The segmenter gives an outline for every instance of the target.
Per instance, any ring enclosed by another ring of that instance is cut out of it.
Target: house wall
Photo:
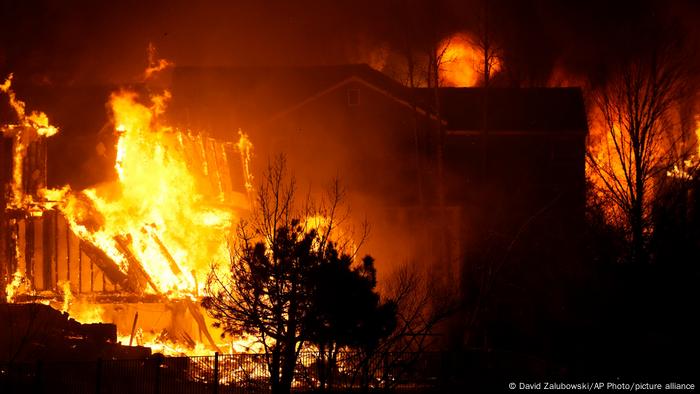
[[[505,263],[493,286],[501,303],[488,306],[492,314],[488,320],[503,342],[517,337],[506,332],[510,324],[533,338],[545,316],[559,316],[564,298],[566,279],[575,273],[581,257],[580,239],[583,229],[585,194],[585,130],[560,130],[551,125],[570,124],[586,113],[578,104],[561,103],[561,114],[539,105],[532,115],[526,106],[507,105],[504,111],[525,112],[515,119],[542,120],[547,132],[516,130],[492,135],[485,150],[477,135],[448,135],[444,148],[445,164],[446,210],[438,209],[436,126],[431,120],[357,80],[352,80],[309,101],[317,91],[280,105],[290,94],[287,85],[263,93],[251,88],[248,96],[241,96],[226,87],[225,80],[197,85],[188,103],[177,110],[193,124],[210,125],[227,139],[235,139],[237,127],[243,127],[255,145],[254,170],[258,178],[271,156],[284,152],[298,182],[300,197],[305,197],[308,186],[316,194],[337,175],[348,188],[353,217],[357,219],[367,218],[372,227],[371,238],[362,250],[376,257],[380,280],[390,278],[392,269],[409,262],[460,284],[465,303],[470,303],[477,271],[496,261]],[[359,105],[348,105],[348,92],[359,93]],[[513,91],[520,99],[511,102],[517,103],[529,92]]]
[[[435,154],[430,121],[410,108],[360,82],[350,82],[257,130],[258,140],[254,140],[258,170],[268,157],[284,152],[299,183],[300,192],[305,193],[308,184],[317,194],[337,176],[349,191],[348,203],[351,207],[356,227],[364,217],[371,224],[371,234],[362,252],[375,256],[380,278],[389,278],[393,270],[406,263],[420,266],[435,273],[440,270],[436,262],[454,264],[458,260],[459,246],[453,239],[449,257],[440,256],[442,230],[436,205]],[[457,234],[458,209],[450,209],[447,217],[450,229],[448,236]],[[349,95],[359,95],[359,103],[348,103]],[[452,266],[444,269],[444,275],[456,268]]]
[[[585,132],[562,131],[557,133],[493,132],[489,138],[486,152],[479,133],[452,135],[447,139],[446,154],[448,178],[448,200],[463,207],[462,244],[465,252],[461,282],[466,314],[474,313],[477,303],[482,302],[478,294],[490,285],[487,305],[481,305],[476,325],[457,327],[458,332],[469,331],[471,347],[478,342],[490,347],[545,346],[547,332],[564,318],[571,281],[582,268],[583,250],[581,245],[584,228],[585,186]]]

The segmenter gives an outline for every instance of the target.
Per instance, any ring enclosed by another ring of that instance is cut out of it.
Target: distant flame
[[[479,48],[474,44],[474,40],[469,34],[463,33],[457,33],[446,39],[441,42],[438,47],[438,54],[442,54],[442,60],[439,72],[440,78],[445,86],[454,87],[469,87],[476,86],[482,77],[484,65],[484,57]],[[501,70],[501,63],[497,60],[492,60],[491,71],[491,75]]]
[[[693,174],[697,171],[700,166],[700,114],[694,116],[695,122],[695,153],[685,160],[680,164],[675,164],[672,170],[667,171],[667,176],[679,179],[688,180],[694,179]]]

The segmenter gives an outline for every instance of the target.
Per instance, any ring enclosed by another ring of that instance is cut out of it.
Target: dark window
[[[360,90],[356,88],[351,88],[347,89],[347,102],[348,106],[356,106],[360,105]]]

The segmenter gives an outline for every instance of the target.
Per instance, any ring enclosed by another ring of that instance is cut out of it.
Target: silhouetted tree
[[[646,244],[651,230],[650,215],[658,189],[664,181],[666,172],[687,155],[678,152],[680,137],[671,115],[672,107],[684,93],[683,63],[670,48],[659,48],[622,66],[605,87],[593,93],[593,100],[599,113],[599,126],[604,132],[601,139],[587,155],[587,161],[598,186],[597,191],[614,208],[610,211],[619,215],[618,223],[626,230],[630,244],[631,260],[639,262],[646,260]]]
[[[387,302],[379,310],[378,319],[374,320],[375,328],[367,332],[385,332],[381,322],[387,321],[382,316],[390,313],[387,309],[395,309],[395,326],[388,336],[381,337],[373,336],[380,341],[365,340],[365,345],[359,348],[361,359],[356,363],[358,367],[354,373],[353,380],[359,377],[361,385],[367,390],[370,382],[369,377],[377,375],[378,369],[382,370],[385,388],[389,388],[408,374],[426,352],[439,346],[436,340],[439,336],[438,325],[451,316],[458,308],[458,297],[454,283],[437,275],[430,277],[427,271],[422,271],[414,265],[405,265],[398,268],[384,284]],[[392,358],[392,354],[401,356]],[[393,376],[387,376],[390,370]]]
[[[239,225],[234,239],[230,243],[230,261],[223,271],[214,266],[207,281],[206,294],[202,304],[225,334],[236,335],[247,333],[255,336],[263,346],[270,375],[271,388],[274,393],[286,393],[290,391],[298,356],[305,343],[317,344],[324,355],[330,354],[333,358],[341,346],[357,346],[375,343],[392,328],[392,309],[390,305],[380,304],[379,297],[374,291],[376,283],[372,257],[367,257],[355,268],[353,257],[357,247],[349,249],[347,240],[332,241],[334,230],[343,220],[338,210],[343,194],[336,182],[328,196],[328,202],[315,206],[308,200],[302,209],[296,209],[294,194],[295,187],[293,178],[287,176],[283,158],[271,164],[258,191],[252,219]]]
[[[481,75],[482,83],[484,88],[488,88],[495,68],[497,68],[501,60],[502,54],[502,50],[495,40],[494,33],[494,26],[492,12],[488,1],[482,1],[479,5],[479,10],[474,35],[472,39],[472,43],[480,52],[479,64],[475,65],[475,71]]]
[[[392,333],[396,325],[396,305],[393,301],[381,302],[379,294],[375,291],[376,283],[376,272],[373,259],[369,256],[365,257],[360,265],[353,267],[353,260],[350,255],[338,253],[330,244],[325,256],[325,261],[312,274],[311,280],[313,284],[311,310],[307,324],[309,341],[317,346],[320,356],[318,361],[320,388],[325,389],[331,387],[333,374],[337,364],[338,352],[343,349],[352,349],[367,353],[376,349],[380,341]]]

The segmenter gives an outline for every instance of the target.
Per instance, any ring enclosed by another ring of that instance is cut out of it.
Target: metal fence
[[[136,393],[153,394],[188,393],[196,394],[259,393],[269,393],[269,374],[264,354],[245,354],[217,355],[211,356],[183,357],[155,357],[139,360],[99,360],[91,362],[38,362],[31,364],[6,364],[0,366],[0,393],[85,393],[108,394]],[[334,391],[373,391],[396,392],[402,391],[421,392],[436,389],[439,384],[441,369],[441,356],[437,353],[389,353],[368,357],[352,352],[338,353],[337,362],[332,365],[321,360],[317,353],[300,353],[293,382],[293,391],[304,392],[318,390],[324,386]]]

